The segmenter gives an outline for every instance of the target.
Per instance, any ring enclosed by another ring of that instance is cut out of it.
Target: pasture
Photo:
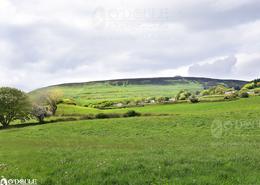
[[[0,131],[0,173],[7,178],[25,178],[38,179],[38,184],[49,185],[55,184],[110,185],[163,185],[204,184],[215,185],[219,184],[234,185],[253,185],[260,184],[260,97],[252,97],[248,99],[240,99],[235,101],[193,104],[159,105],[131,108],[143,114],[148,113],[152,115],[140,117],[61,122],[17,128],[12,128]],[[72,116],[76,117],[80,115],[113,112],[120,113],[125,112],[129,109],[100,110],[68,105],[60,105],[56,117]]]
[[[190,82],[182,83],[175,83],[168,85],[151,85],[153,84],[135,85],[117,86],[104,83],[96,83],[84,85],[82,84],[70,86],[69,85],[65,86],[57,86],[44,89],[40,89],[39,91],[35,91],[30,94],[36,95],[40,92],[44,92],[44,90],[57,89],[61,90],[64,94],[64,98],[70,98],[74,99],[77,105],[83,106],[87,104],[100,102],[105,101],[113,101],[115,102],[127,100],[133,100],[150,97],[156,97],[165,96],[174,97],[180,90],[187,89],[193,92],[198,91],[203,89],[202,85],[198,83]]]

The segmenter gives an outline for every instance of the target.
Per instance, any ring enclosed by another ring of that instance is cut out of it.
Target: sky
[[[149,77],[169,77],[177,75],[231,79],[251,80],[260,77],[260,0],[165,0],[94,0],[0,0],[0,86],[9,86],[28,91],[41,87],[61,83],[126,78]]]

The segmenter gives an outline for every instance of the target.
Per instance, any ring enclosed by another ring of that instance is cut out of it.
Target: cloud
[[[260,77],[260,66],[258,65],[260,61],[260,56],[259,54],[251,53],[243,53],[235,56],[223,57],[212,61],[212,60],[205,61],[201,63],[197,63],[192,65],[187,68],[188,74],[188,75],[195,76],[205,76],[217,78],[221,77],[228,78],[246,79],[249,80],[255,79]]]
[[[38,1],[30,0],[0,0],[0,63],[1,67],[0,80],[0,86],[7,85],[19,87],[25,90],[30,90],[43,86],[59,83],[107,79],[114,78],[189,75],[211,76],[219,78],[238,78],[249,79],[258,75],[257,67],[252,68],[248,66],[255,66],[258,60],[257,54],[260,48],[259,32],[260,28],[260,2],[256,0],[220,0],[216,1],[206,0],[195,1],[191,0],[168,0],[160,1],[136,0],[130,1],[112,0],[108,2],[98,0],[94,2],[82,0],[71,1],[53,0]]]
[[[237,62],[237,58],[233,56],[231,56],[226,58],[217,60],[211,63],[195,64],[189,67],[189,74],[195,76],[207,76],[212,77],[227,76],[228,74],[232,74],[232,73]]]
[[[236,68],[234,74],[234,76],[238,76],[238,75],[242,78],[248,78],[253,79],[260,78],[260,64],[259,66],[260,60],[260,54],[258,53],[244,53],[237,56],[240,58],[238,64],[237,62]]]

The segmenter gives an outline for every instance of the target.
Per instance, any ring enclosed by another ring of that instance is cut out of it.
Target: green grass
[[[260,96],[228,102],[192,104],[158,105],[135,108],[138,112],[147,113],[162,113],[173,114],[169,116],[161,116],[126,118],[65,122],[4,130],[0,130],[0,174],[7,178],[37,178],[39,184],[50,185],[57,184],[64,185],[68,184],[91,185],[124,185],[128,184],[139,185],[165,184],[176,185],[206,184],[213,185],[221,184],[232,185],[255,185],[260,184],[260,124],[259,120],[260,114]],[[74,107],[77,114],[94,113],[101,110],[69,106],[63,106],[59,113],[71,113]],[[218,137],[213,133],[217,130],[211,130],[215,119],[223,122],[222,132],[217,131]],[[124,112],[128,109],[119,109],[117,110],[107,110],[101,112]]]
[[[180,90],[187,89],[193,92],[198,90],[202,90],[202,84],[190,82],[185,84],[178,84],[178,83],[171,85],[138,85],[116,86],[101,83],[73,86],[66,86],[52,87],[61,90],[64,94],[64,98],[73,98],[77,104],[83,106],[90,103],[95,103],[105,101],[112,101],[117,102],[125,100],[132,100],[151,97],[156,97],[165,96],[174,97]],[[44,90],[40,90],[31,93],[31,95],[37,95],[38,92],[42,92]],[[51,89],[50,87],[46,90]]]
[[[58,107],[57,115],[62,115],[60,116],[69,115],[79,115],[92,114],[96,114],[101,112],[103,111],[93,108],[83,107],[79,106],[69,105],[60,104]]]
[[[205,114],[209,115],[209,116],[221,114],[222,115],[232,113],[236,113],[240,112],[239,116],[248,116],[249,113],[259,110],[260,100],[260,96],[255,96],[257,97],[253,97],[246,99],[240,99],[228,102],[211,102],[194,104],[186,103],[180,104],[158,105],[147,105],[143,107],[137,107],[117,109],[101,110],[93,108],[84,107],[69,105],[60,105],[57,114],[60,115],[81,115],[103,113],[124,113],[129,110],[135,110],[141,113],[165,114],[175,114],[173,115],[180,114],[187,115],[194,114],[198,115]]]

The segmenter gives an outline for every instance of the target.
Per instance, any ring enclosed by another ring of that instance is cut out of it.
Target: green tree
[[[185,90],[181,90],[176,96],[176,99],[179,100],[187,100],[191,95],[191,93]]]
[[[49,106],[49,109],[53,116],[54,114],[55,116],[58,107],[58,103],[62,101],[63,93],[61,90],[57,89],[53,89],[40,96],[39,99],[41,100],[37,100],[41,102],[40,104],[46,105]]]
[[[198,103],[199,101],[198,97],[194,95],[192,95],[189,97],[189,101],[192,103]]]
[[[15,120],[24,120],[29,119],[30,112],[31,108],[31,103],[26,93],[14,88],[5,87],[1,87],[3,88],[0,88],[0,122],[3,126],[4,128],[8,127],[11,122]]]

